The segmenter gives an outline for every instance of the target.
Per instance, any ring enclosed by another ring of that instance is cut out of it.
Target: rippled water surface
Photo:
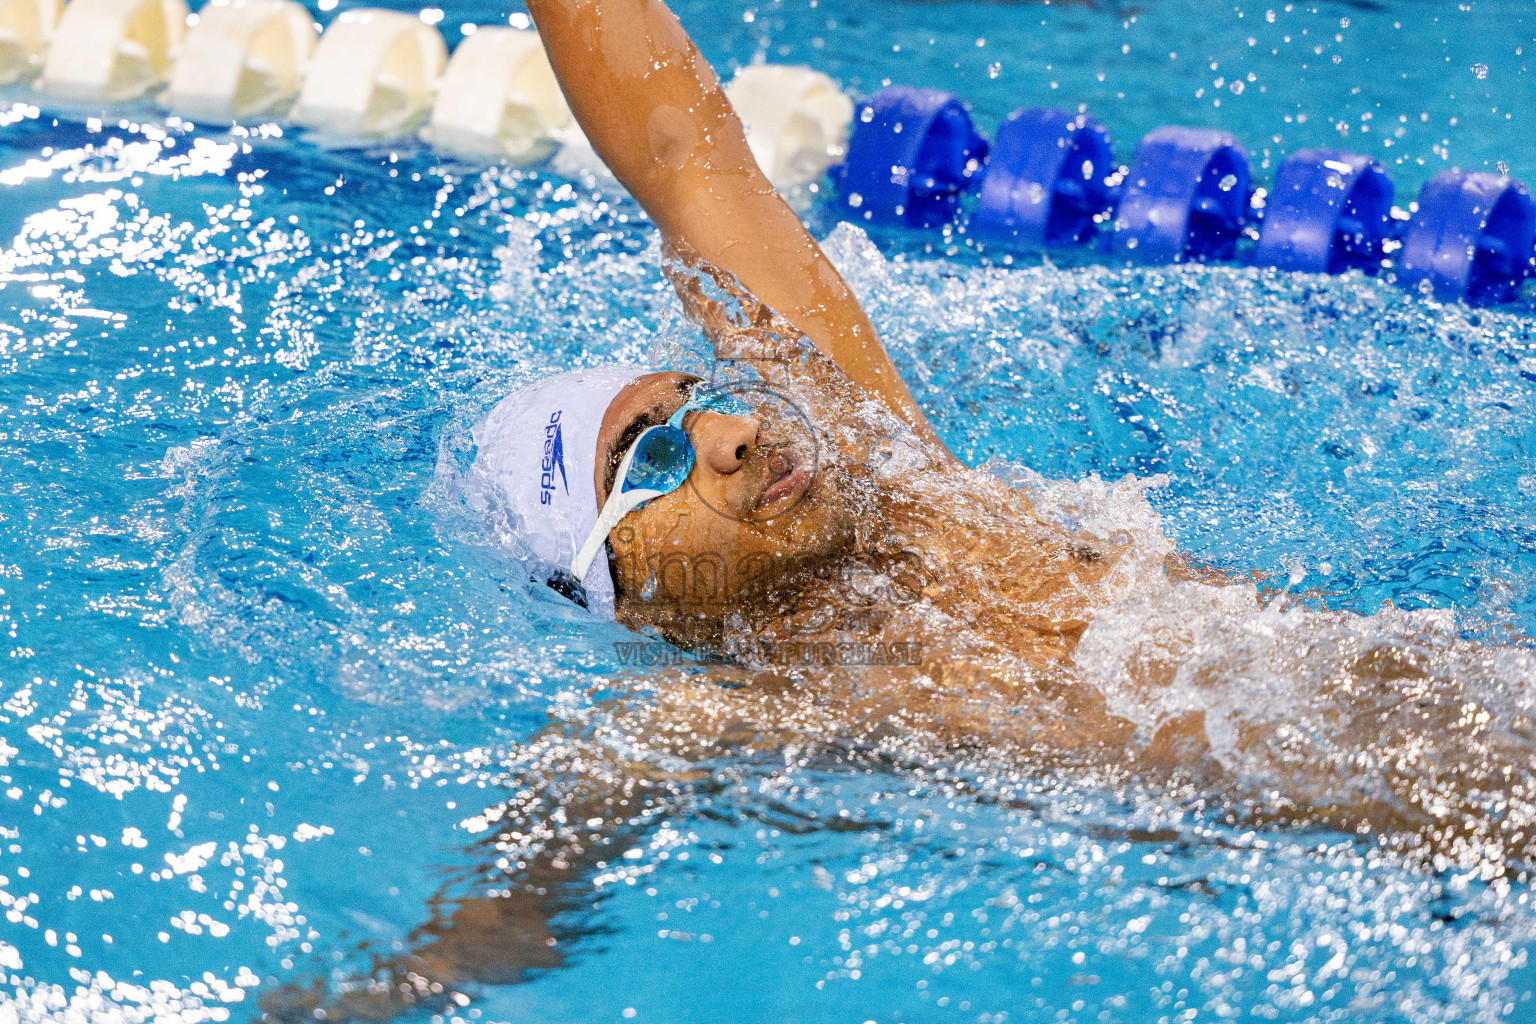
[[[628,637],[526,583],[454,498],[470,425],[505,392],[551,368],[699,351],[659,270],[653,231],[615,185],[551,171],[457,166],[416,148],[322,151],[292,131],[239,136],[166,123],[149,109],[90,123],[21,100],[0,126],[0,906],[1,1018],[251,1020],[261,995],[339,984],[409,947],[445,905],[494,885],[496,853],[479,842],[486,812],[517,796],[530,738],[550,721],[584,721],[595,683],[625,675],[613,644]],[[1239,831],[1218,825],[1197,805],[1142,794],[959,777],[942,765],[883,772],[791,757],[721,761],[687,800],[654,819],[551,922],[563,966],[514,966],[419,1015],[510,1021],[833,1021],[1536,1020],[1528,952],[1536,920],[1524,881],[1398,864],[1367,840],[1316,830]],[[1139,513],[1195,557],[1348,610],[1439,608],[1464,636],[1522,641],[1536,626],[1536,320],[1528,303],[1484,311],[1434,304],[1367,277],[1315,278],[1228,267],[1107,269],[1078,254],[1004,262],[955,235],[866,236],[802,197],[947,442],[968,461],[1057,480],[1153,478]],[[1533,19],[1521,4],[1047,6],[805,1],[677,5],[715,62],[808,61],[867,91],[885,78],[960,90],[987,128],[1015,105],[1088,102],[1123,141],[1171,118],[1236,130],[1261,162],[1309,144],[1349,144],[1382,157],[1406,196],[1448,159],[1536,176],[1528,59]],[[443,26],[506,20],[508,9],[452,8]]]

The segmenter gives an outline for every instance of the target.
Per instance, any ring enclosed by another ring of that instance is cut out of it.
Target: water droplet
[[[1478,79],[1486,79],[1488,72],[1488,66],[1482,63],[1476,63],[1471,68],[1472,74]]]
[[[1001,65],[999,62],[993,62],[988,65],[987,71],[989,78],[995,79],[1000,75]]]

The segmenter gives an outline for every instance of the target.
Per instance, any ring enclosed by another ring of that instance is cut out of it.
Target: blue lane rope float
[[[1239,237],[1257,238],[1250,260],[1257,265],[1317,273],[1378,272],[1391,256],[1399,285],[1428,290],[1443,300],[1485,304],[1512,301],[1536,267],[1536,204],[1521,182],[1482,172],[1443,171],[1423,187],[1410,224],[1393,208],[1394,185],[1378,162],[1361,154],[1311,149],[1291,155],[1277,172],[1273,192],[1261,201],[1252,190],[1247,156],[1231,134],[1208,129],[1160,127],[1140,141],[1130,169],[1115,168],[1108,134],[1094,119],[1057,110],[1028,108],[1008,115],[991,146],[976,133],[961,101],[953,94],[894,85],[875,94],[858,110],[845,164],[832,170],[845,211],[858,220],[933,227],[959,220],[965,192],[979,191],[966,227],[977,239],[1006,248],[1030,249],[1091,242],[1097,234],[1102,247],[1127,261],[1148,264],[1234,259]]]
[[[1487,304],[1513,300],[1523,277],[1530,272],[1536,231],[1536,205],[1526,187],[1508,177],[1482,172],[1469,173],[1451,170],[1433,176],[1420,193],[1417,212],[1403,239],[1397,279],[1406,287],[1419,288],[1425,282],[1437,297]]]
[[[1265,206],[1260,238],[1252,262],[1289,271],[1338,274],[1354,268],[1373,274],[1378,271],[1392,230],[1391,213],[1395,185],[1375,160],[1361,155],[1328,150],[1301,150],[1283,162]]]
[[[842,185],[840,201],[853,217],[884,223],[902,223],[916,227],[933,226],[955,219],[961,194],[969,189],[987,153],[987,142],[973,128],[970,116],[956,96],[935,90],[895,86],[879,91],[856,111],[846,159],[836,176]]]
[[[1189,260],[1230,259],[1235,253],[1236,239],[1242,230],[1249,201],[1249,170],[1247,156],[1230,134],[1206,129],[1167,127],[1151,131],[1139,144],[1116,211],[1112,244],[1114,252],[1137,263],[1168,263]]]
[[[969,221],[969,230],[979,237],[1032,248],[1082,243],[1094,234],[1099,220],[1105,219],[1114,205],[1115,168],[1110,140],[1103,127],[1091,118],[1053,109],[1034,108],[1014,112],[1000,126],[990,151],[976,209]]]

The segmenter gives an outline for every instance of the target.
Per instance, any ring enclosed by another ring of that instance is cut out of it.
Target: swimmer
[[[754,392],[664,370],[614,368],[566,373],[505,398],[480,425],[472,485],[504,535],[531,548],[546,580],[597,615],[711,659],[708,671],[679,670],[623,719],[645,745],[697,760],[728,750],[841,743],[892,751],[978,751],[1013,764],[1086,766],[1220,781],[1237,814],[1420,837],[1436,846],[1498,860],[1526,854],[1536,827],[1526,796],[1532,762],[1524,695],[1466,718],[1471,682],[1506,691],[1512,665],[1532,665],[1528,651],[1469,645],[1432,617],[1388,610],[1372,618],[1314,608],[1285,595],[1261,605],[1256,586],[1192,568],[1160,534],[1094,536],[1040,514],[1021,490],[962,464],[948,452],[900,377],[849,287],[758,168],[712,70],[661,0],[534,0],[528,5],[572,109],[597,152],[658,225],[669,254],[668,272],[684,307],[731,366],[746,365],[806,416],[748,407]],[[1316,713],[1305,726],[1260,712],[1290,703]],[[556,441],[565,458],[559,481],[542,472]],[[1489,815],[1474,805],[1514,799],[1518,813]]]
[[[477,427],[467,491],[501,542],[530,559],[538,580],[589,613],[667,644],[632,643],[635,672],[584,726],[557,722],[522,753],[506,804],[484,812],[483,863],[446,894],[404,951],[339,992],[282,990],[262,1002],[270,1019],[373,1018],[438,1004],[474,982],[507,983],[562,960],[549,915],[584,903],[580,879],[616,857],[683,793],[713,784],[709,761],[763,754],[825,757],[888,770],[936,762],[992,779],[1021,770],[1154,785],[1201,800],[1234,823],[1298,822],[1361,833],[1406,853],[1481,866],[1491,878],[1523,863],[1536,845],[1535,657],[1523,647],[1473,644],[1444,615],[1393,610],[1365,618],[1199,569],[1178,556],[1148,509],[1098,533],[1067,526],[1075,514],[1112,525],[1135,490],[1084,487],[1085,509],[1044,508],[1049,495],[962,465],[943,445],[847,284],[757,166],[713,72],[661,0],[527,0],[563,89],[592,146],[659,227],[676,293],[729,373],[697,375],[662,368],[612,367],[564,372],[505,397]],[[645,669],[668,651],[698,659]]]
[[[1448,796],[1411,773],[1383,772],[1343,801],[1296,776],[1303,747],[1320,757],[1324,738],[1223,721],[1214,745],[1192,686],[1238,699],[1236,685],[1255,673],[1314,691],[1307,698],[1334,705],[1326,756],[1349,760],[1401,726],[1408,743],[1429,725],[1404,708],[1461,702],[1449,692],[1489,674],[1477,665],[1489,652],[1463,643],[1432,619],[1389,610],[1372,618],[1308,608],[1290,596],[1261,604],[1256,586],[1193,567],[1159,531],[1087,533],[1040,513],[1022,490],[962,464],[948,451],[905,385],[850,288],[760,170],[714,73],[662,0],[531,0],[529,7],[571,108],[594,148],[660,229],[678,298],[727,366],[752,368],[754,384],[738,388],[663,369],[619,367],[567,372],[506,397],[478,427],[470,485],[502,538],[533,555],[539,577],[595,614],[710,659],[710,672],[685,671],[631,717],[656,722],[651,736],[689,756],[705,756],[721,735],[751,733],[769,747],[809,737],[866,743],[884,735],[941,749],[980,748],[1032,764],[1073,764],[1263,777],[1299,791],[1284,811],[1269,799],[1269,814],[1305,815],[1343,827],[1437,833]],[[1263,667],[1200,663],[1217,635],[1252,630],[1271,638]],[[785,403],[752,402],[771,392]]]

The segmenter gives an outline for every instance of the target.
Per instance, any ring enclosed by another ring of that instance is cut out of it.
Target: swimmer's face
[[[825,473],[818,473],[798,425],[786,425],[762,415],[733,415],[700,409],[689,414],[684,424],[695,451],[695,465],[685,485],[629,514],[609,535],[618,590],[617,614],[626,624],[655,626],[681,642],[703,642],[716,633],[727,608],[772,597],[772,585],[847,548],[851,541],[850,517]],[[673,371],[642,376],[617,394],[605,414],[598,437],[595,479],[599,508],[607,500],[619,462],[644,428],[664,423],[686,400],[697,378]]]

